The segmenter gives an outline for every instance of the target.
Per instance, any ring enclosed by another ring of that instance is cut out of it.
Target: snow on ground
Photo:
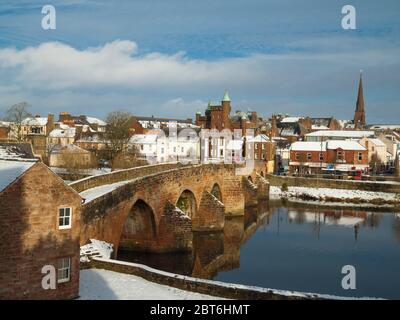
[[[80,193],[80,196],[86,200],[85,203],[87,203],[108,193],[132,181],[121,181],[123,182],[119,182],[111,184],[104,185],[86,190]]]
[[[133,275],[124,274],[106,270],[98,269],[87,269],[80,272],[80,299],[83,300],[217,300],[222,298],[210,296],[198,293],[182,290],[167,286],[154,283]]]
[[[309,195],[315,197],[332,197],[342,199],[355,198],[359,198],[367,200],[377,199],[378,198],[386,200],[396,200],[396,194],[392,193],[369,191],[340,189],[322,188],[296,187],[288,187],[288,192],[282,192],[281,187],[277,186],[270,186],[270,194],[274,196],[285,197],[296,197],[299,195],[304,194]]]

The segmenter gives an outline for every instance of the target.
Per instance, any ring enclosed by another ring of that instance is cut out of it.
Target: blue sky
[[[348,1],[332,0],[242,0],[232,1],[150,0],[136,1],[76,0],[18,1],[2,0],[0,4],[0,116],[13,102],[28,101],[32,106],[30,112],[44,114],[69,110],[75,114],[84,113],[104,118],[110,110],[123,109],[138,115],[193,117],[197,110],[203,111],[209,100],[217,102],[221,99],[225,89],[229,90],[234,110],[254,110],[264,117],[276,111],[293,115],[332,116],[343,119],[353,118],[359,69],[363,69],[367,119],[371,123],[400,123],[400,1],[352,0]],[[46,4],[55,5],[57,12],[57,29],[44,31],[41,27],[41,7]],[[357,30],[342,30],[341,25],[341,7],[348,3],[357,9]]]

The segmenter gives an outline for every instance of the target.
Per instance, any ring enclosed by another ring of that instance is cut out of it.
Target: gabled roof
[[[36,161],[20,161],[16,160],[12,161],[6,160],[0,160],[0,193],[5,189],[22,175],[34,165],[38,162]]]

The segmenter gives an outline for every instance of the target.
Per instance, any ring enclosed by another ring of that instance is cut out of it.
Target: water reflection
[[[247,208],[243,217],[227,218],[223,232],[194,232],[194,249],[192,253],[180,254],[150,254],[126,252],[120,251],[118,259],[146,264],[167,271],[201,278],[281,289],[326,293],[347,296],[372,296],[390,298],[400,298],[400,278],[397,273],[400,268],[400,214],[349,210],[317,209],[301,208],[263,201]],[[357,272],[357,291],[344,291],[340,285],[342,277],[341,267],[347,264],[355,265]]]

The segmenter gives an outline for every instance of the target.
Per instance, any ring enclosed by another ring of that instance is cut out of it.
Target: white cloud
[[[370,45],[363,47],[364,42],[357,42],[352,49],[349,40],[345,41],[346,51],[341,44],[342,39],[333,39],[328,43],[324,38],[294,43],[293,46],[311,49],[284,54],[258,54],[242,57],[213,60],[191,59],[182,52],[170,55],[155,52],[141,55],[137,44],[131,41],[117,40],[95,48],[77,49],[59,42],[48,42],[35,47],[27,47],[23,49],[0,48],[0,92],[2,96],[1,108],[24,99],[44,109],[88,108],[102,114],[116,108],[128,108],[139,114],[148,114],[176,116],[192,116],[198,108],[204,108],[208,99],[218,100],[224,89],[229,89],[234,100],[234,108],[238,107],[237,101],[245,100],[249,103],[240,107],[245,109],[256,107],[257,111],[266,114],[299,108],[298,114],[308,112],[310,105],[321,105],[320,113],[332,113],[332,104],[352,112],[356,90],[358,69],[366,70],[366,97],[379,103],[380,92],[393,92],[393,100],[399,91],[400,48],[381,41],[377,47]],[[332,42],[337,42],[337,50]]]

